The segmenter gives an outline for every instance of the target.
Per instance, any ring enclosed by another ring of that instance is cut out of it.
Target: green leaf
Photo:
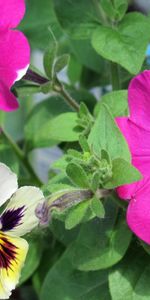
[[[55,63],[54,66],[54,73],[58,73],[68,65],[70,57],[68,54],[63,54],[63,55],[57,58]]]
[[[72,247],[69,247],[65,252],[58,262],[50,269],[44,281],[41,292],[40,299],[43,300],[43,299],[47,300],[51,299],[60,300],[94,300],[99,299],[99,294],[102,300],[110,300],[109,290],[107,283],[107,271],[91,272],[87,273],[78,271],[74,269],[71,262],[72,254]]]
[[[43,60],[45,72],[49,79],[50,77],[50,80],[53,76],[53,66],[56,55],[57,50],[57,46],[56,42],[53,42],[46,50],[44,56],[44,62]]]
[[[105,210],[103,205],[101,201],[95,197],[93,197],[93,199],[91,201],[91,208],[95,215],[100,218],[104,218],[105,214]]]
[[[89,37],[92,29],[95,28],[95,20],[97,16],[97,11],[93,3],[93,1],[89,0],[79,0],[75,1],[65,0],[53,0],[56,14],[61,26],[71,37],[76,38],[85,38]]]
[[[91,43],[90,39],[79,40],[75,40],[71,39],[70,42],[71,49],[77,59],[78,62],[82,65],[98,73],[99,74],[104,73],[104,60],[98,54],[92,46]],[[91,78],[90,79],[91,81]]]
[[[113,2],[110,0],[101,0],[101,5],[103,9],[107,15],[107,16],[111,18],[109,19],[116,20],[121,20],[123,17],[128,7],[128,0],[114,0]]]
[[[148,18],[143,15],[139,13],[128,13],[120,23],[117,28],[112,28],[100,26],[97,28],[93,34],[92,40],[92,44],[94,48],[100,55],[109,60],[118,63],[132,74],[136,74],[140,72],[143,62],[145,58],[145,53],[149,40],[150,30],[150,26]]]
[[[88,144],[88,142],[85,136],[84,135],[80,135],[79,138],[79,143],[84,153],[85,152],[90,152],[90,148]]]
[[[100,109],[99,114],[91,131],[88,141],[94,151],[100,156],[101,150],[103,149],[107,151],[112,159],[118,158],[119,157],[124,159],[128,161],[130,161],[130,153],[126,142],[115,122],[106,106],[102,105]]]
[[[68,213],[65,220],[65,227],[68,231],[69,230],[73,228],[79,224],[88,220],[91,215],[91,213],[89,207],[90,203],[89,200],[83,201],[83,202],[78,204],[73,207],[72,208]]]
[[[95,115],[97,116],[100,110],[102,104],[106,104],[112,114],[114,118],[120,116],[124,116],[128,115],[128,109],[127,94],[127,90],[121,90],[119,91],[113,91],[108,93],[101,97],[101,99],[97,104],[95,107],[94,112]]]
[[[149,255],[144,252],[139,246],[138,248],[136,243],[133,249],[132,247],[126,256],[121,263],[116,266],[110,273],[109,278],[109,284],[112,300],[120,300],[124,299],[129,300],[149,300],[150,290],[149,278],[150,266]]]
[[[112,161],[112,172],[113,174],[111,179],[105,184],[105,188],[112,189],[118,186],[124,185],[125,184],[129,184],[139,180],[143,177],[142,176],[139,171],[128,162],[120,158],[119,158]]]
[[[68,176],[74,184],[80,187],[84,188],[88,188],[89,186],[89,182],[88,177],[86,173],[83,168],[79,165],[74,163],[69,163],[66,169],[66,172]]]
[[[42,49],[42,50],[46,48],[50,40],[51,35],[48,29],[50,27],[52,30],[56,38],[59,39],[62,35],[61,29],[58,23],[54,12],[52,0],[44,0],[44,4],[39,0],[26,0],[26,14],[24,18],[19,27],[26,35],[27,36],[32,47],[37,49],[38,48]],[[53,44],[53,39],[52,42]]]
[[[34,239],[29,241],[29,249],[25,263],[25,264],[22,270],[21,277],[19,281],[19,283],[20,285],[26,281],[28,280],[38,267],[41,259],[42,254],[42,250],[41,243],[39,239]]]
[[[67,246],[74,242],[78,234],[79,228],[77,227],[76,227],[71,230],[69,230],[65,229],[65,223],[62,221],[53,218],[52,221],[52,223],[50,223],[50,229],[52,232],[55,238],[59,241],[64,245]],[[78,226],[80,227],[80,225]]]
[[[82,226],[81,230],[75,243],[74,248],[73,262],[74,266],[83,271],[104,269],[108,268],[116,263],[121,260],[129,246],[131,239],[132,234],[123,218],[122,220],[120,217],[116,223],[116,208],[115,204],[107,200],[107,206],[105,206],[106,214],[104,219],[93,220],[89,222]]]
[[[60,257],[64,251],[64,246],[62,246],[57,240],[55,243],[55,248],[53,244],[53,243],[47,245],[43,253],[40,264],[38,268],[34,273],[32,277],[32,281],[37,294],[39,294],[44,280],[48,272],[57,261]],[[51,237],[50,235],[46,234],[46,239]]]
[[[53,96],[49,98],[36,105],[32,110],[27,120],[25,127],[25,134],[27,142],[28,147],[29,149],[41,147],[46,147],[50,146],[55,145],[59,142],[59,139],[58,141],[54,132],[52,132],[52,136],[51,137],[49,133],[48,135],[48,131],[51,126],[51,120],[52,120],[61,114],[68,111],[68,107],[64,102],[64,101],[61,97],[57,96]],[[60,124],[56,124],[57,128],[56,131],[60,130],[59,131],[60,135],[63,130],[62,125],[62,124],[58,123]],[[68,130],[72,123],[72,121],[69,126],[68,125]],[[73,117],[73,121],[75,124],[75,121]],[[74,135],[78,136],[76,134],[76,133]]]
[[[98,171],[94,172],[94,173],[91,180],[91,189],[94,191],[92,192],[96,192],[99,187],[100,183],[100,176],[99,171]]]
[[[77,127],[77,114],[72,112],[67,112],[62,114],[46,122],[41,128],[38,133],[38,138],[43,140],[47,138],[47,139],[52,140],[61,141],[65,141],[70,142],[77,141],[81,132]]]
[[[1,137],[0,142],[0,162],[1,162],[5,164],[10,167],[12,171],[14,171],[17,175],[19,172],[19,163],[18,159],[16,155],[9,144],[6,143],[6,141],[4,141]]]
[[[69,79],[73,85],[77,82],[81,81],[80,80],[81,75],[82,71],[82,67],[80,63],[78,63],[78,62],[74,56],[72,55],[70,58],[70,59],[68,67],[67,72]]]

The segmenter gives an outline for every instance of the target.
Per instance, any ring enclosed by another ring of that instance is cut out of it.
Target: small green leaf
[[[84,153],[85,152],[90,152],[90,148],[88,144],[88,142],[85,136],[84,135],[80,135],[79,138],[79,143]]]
[[[91,188],[95,193],[98,188],[99,188],[100,180],[100,176],[98,171],[94,172],[94,173],[92,177],[91,184]]]
[[[56,74],[58,73],[68,65],[70,57],[71,56],[67,54],[63,54],[63,55],[57,58],[55,63],[54,66],[54,75],[56,72]]]
[[[44,56],[44,61],[43,61],[45,72],[49,79],[50,77],[50,80],[53,76],[53,68],[54,62],[56,55],[57,49],[57,45],[54,40],[54,42],[46,49]]]
[[[91,117],[91,115],[86,105],[84,104],[86,103],[81,102],[80,106],[79,115],[80,118],[83,118],[88,116]]]
[[[83,202],[76,205],[69,211],[65,220],[65,228],[69,230],[73,228],[79,224],[82,223],[83,220],[86,216],[86,221],[87,219],[86,213],[87,214],[88,212],[88,219],[90,214],[89,207],[90,203],[88,199],[87,201],[83,201]]]
[[[142,176],[138,170],[128,162],[120,158],[119,158],[112,161],[112,177],[105,185],[104,184],[105,188],[111,189],[125,184],[129,184],[139,180],[143,177]]]
[[[102,203],[98,198],[94,197],[93,198],[91,201],[91,208],[95,215],[100,218],[104,218],[105,214],[105,210],[103,205]]]
[[[68,176],[74,184],[80,187],[84,188],[88,188],[89,186],[89,182],[88,177],[86,173],[83,168],[79,165],[74,163],[69,163],[66,169],[66,172]]]
[[[113,2],[110,0],[101,0],[101,4],[103,9],[107,15],[111,20],[118,20],[118,21],[122,19],[128,7],[128,0],[114,0]]]
[[[115,122],[108,109],[104,104],[100,108],[99,114],[97,118],[89,136],[88,141],[94,151],[99,157],[102,149],[106,150],[109,154],[111,159],[114,159],[118,157],[122,158],[128,161],[130,161],[130,154],[127,143],[126,142]]]
[[[111,164],[111,160],[109,154],[106,150],[102,149],[101,152],[101,160],[106,160],[107,162],[107,163]]]

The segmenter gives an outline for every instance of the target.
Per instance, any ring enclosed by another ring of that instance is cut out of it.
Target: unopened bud
[[[48,224],[50,220],[50,212],[49,207],[46,201],[43,203],[39,203],[37,207],[36,208],[35,213],[37,217],[39,220],[39,224],[43,226],[49,225]]]

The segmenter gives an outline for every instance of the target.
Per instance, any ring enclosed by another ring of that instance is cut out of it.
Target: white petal
[[[26,186],[18,189],[16,193],[13,195],[1,217],[1,222],[2,228],[1,230],[9,232],[9,234],[17,236],[21,236],[29,232],[35,227],[38,225],[39,221],[35,214],[36,209],[39,204],[44,202],[44,196],[41,190],[38,188],[30,186]],[[6,217],[3,225],[3,216],[6,215],[7,213],[7,219]],[[16,225],[12,226],[11,227],[11,222]],[[16,218],[16,223],[14,218],[14,217]],[[9,226],[7,226],[7,221],[8,223]],[[21,211],[20,213],[20,209],[22,209]],[[19,211],[19,216],[18,214]]]
[[[11,171],[5,164],[1,163],[0,164],[0,206],[6,202],[12,195],[17,189],[18,187],[17,178],[16,174]]]
[[[26,74],[29,67],[29,63],[25,68],[22,69],[17,71],[17,77],[14,82],[14,84],[17,80],[18,81]]]

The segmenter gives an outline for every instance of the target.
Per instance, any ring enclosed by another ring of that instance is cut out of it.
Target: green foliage
[[[61,35],[61,31],[60,27],[57,22],[56,17],[53,10],[53,5],[51,0],[44,0],[43,4],[41,6],[41,0],[34,0],[32,1],[28,0],[26,1],[27,7],[27,13],[20,26],[20,29],[24,31],[30,42],[32,47],[36,49],[38,48],[46,50],[45,49],[47,46],[48,41],[51,41],[51,37],[50,33],[48,29],[49,25],[51,27],[55,35],[59,38]]]
[[[146,49],[149,42],[150,32],[150,18],[140,12],[129,13],[131,1],[125,0],[26,0],[26,14],[19,27],[27,37],[31,46],[31,65],[29,71],[23,79],[15,83],[11,90],[19,100],[20,107],[17,111],[7,112],[0,111],[0,162],[7,164],[18,176],[19,186],[35,185],[41,188],[45,197],[49,214],[49,221],[44,226],[40,224],[33,234],[27,235],[29,250],[21,275],[18,290],[10,299],[20,298],[24,300],[78,300],[146,300],[150,298],[149,274],[150,270],[149,259],[150,247],[135,236],[127,226],[126,213],[129,201],[122,201],[117,195],[117,187],[141,180],[142,176],[136,168],[131,164],[132,158],[126,141],[116,123],[115,117],[128,117],[130,113],[128,105],[128,88],[132,75],[149,68],[149,62],[146,58]]]
[[[45,53],[44,58],[43,64],[44,62],[44,67],[46,74],[49,77],[47,78],[52,78],[53,76],[53,66],[56,55],[57,47],[57,45],[55,41],[46,49]]]
[[[120,186],[124,184],[128,184],[138,180],[142,179],[142,176],[139,171],[126,161],[120,158],[119,158],[112,161],[112,178],[106,183],[105,187],[110,189],[115,187]]]
[[[110,111],[114,118],[115,117],[128,115],[128,110],[127,95],[127,91],[125,90],[121,90],[119,91],[113,91],[109,93],[108,93],[101,97],[101,101],[99,101],[95,107],[95,108],[94,112],[96,116],[97,116],[101,108],[101,105],[104,104],[108,107]]]
[[[137,74],[141,69],[145,56],[146,48],[148,44],[150,28],[149,23],[146,17],[141,14],[137,13],[130,13],[125,16],[123,20],[118,26],[117,28],[106,27],[102,26],[97,27],[97,28],[93,34],[92,40],[92,44],[94,48],[100,55],[109,60],[117,63],[123,67],[132,74]]]
[[[100,155],[100,151],[103,149],[107,151],[110,155],[111,159],[114,159],[120,157],[128,161],[130,161],[130,155],[128,147],[122,135],[110,113],[108,109],[105,105],[102,105],[99,112],[98,116],[89,136],[89,143],[93,149],[97,154],[98,155]]]
[[[121,20],[123,17],[128,7],[128,0],[114,0],[113,2],[110,0],[101,0],[101,5],[107,16],[113,21],[117,20]]]
[[[66,169],[66,172],[69,177],[74,184],[82,188],[88,188],[89,184],[88,178],[84,170],[80,165],[73,163],[69,163]]]
[[[71,37],[80,38],[88,38],[90,34],[92,29],[95,28],[95,23],[96,19],[97,19],[95,15],[96,13],[96,9],[92,1],[88,0],[79,0],[75,1],[71,0],[72,1],[66,0],[54,0],[54,5],[57,17],[58,17],[60,24],[67,32]]]
[[[150,287],[149,284],[149,272],[150,268],[149,261],[149,256],[143,251],[139,248],[140,249],[131,249],[121,263],[115,268],[110,272],[109,279],[109,285],[112,298],[114,300],[128,299],[129,300],[133,299],[144,300],[149,298]]]
[[[69,247],[62,257],[60,259],[56,265],[49,271],[46,277],[41,291],[41,295],[40,300],[44,299],[47,300],[51,298],[58,300],[60,299],[65,300],[67,296],[67,299],[70,300],[81,299],[85,300],[96,299],[100,295],[105,299],[109,300],[110,298],[109,293],[107,287],[107,272],[103,271],[87,273],[78,271],[74,269],[71,262],[72,254],[73,247]]]
[[[23,269],[20,280],[20,284],[28,280],[38,267],[40,263],[42,255],[42,250],[43,250],[41,246],[41,241],[37,239],[31,239],[29,242],[29,251],[27,255],[25,267]]]
[[[131,239],[131,233],[124,221],[120,219],[118,221],[116,218],[116,206],[109,202],[109,206],[106,207],[106,214],[104,219],[93,220],[83,225],[75,243],[74,247],[73,262],[74,266],[83,271],[105,269],[115,264],[122,259],[130,243]]]
[[[93,197],[91,201],[91,208],[93,212],[95,215],[96,216],[100,218],[104,218],[105,214],[105,212],[104,207],[102,203],[97,197]]]
[[[81,223],[86,222],[91,218],[91,213],[92,215],[89,205],[90,205],[89,201],[85,201],[85,199],[83,202],[78,204],[70,210],[65,220],[65,228],[69,230],[73,228],[77,225]]]

